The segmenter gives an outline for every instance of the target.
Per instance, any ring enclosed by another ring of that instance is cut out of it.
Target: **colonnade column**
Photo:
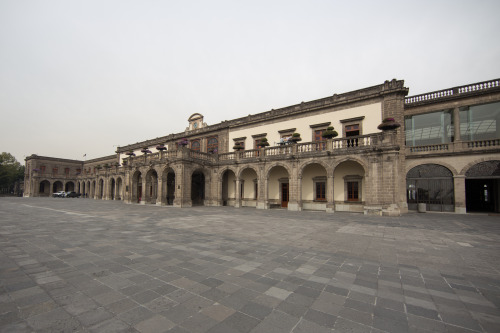
[[[466,213],[466,200],[465,175],[457,175],[455,176],[454,177],[454,181],[455,203],[455,213],[464,214]]]
[[[327,178],[326,190],[327,190],[326,196],[327,200],[326,212],[328,212],[332,213],[335,211],[334,192],[334,176],[332,175],[328,175]]]
[[[240,178],[236,178],[235,183],[235,207],[241,207],[241,180]]]
[[[157,186],[156,201],[156,205],[162,205],[164,204],[163,200],[164,195],[163,194],[163,181],[162,177],[158,176],[157,177]]]

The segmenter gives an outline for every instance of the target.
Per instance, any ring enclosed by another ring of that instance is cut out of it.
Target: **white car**
[[[63,197],[67,194],[66,193],[65,191],[60,191],[53,193],[53,195],[51,196],[56,197]]]

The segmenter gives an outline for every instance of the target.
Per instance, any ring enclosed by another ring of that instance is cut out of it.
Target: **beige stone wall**
[[[229,130],[229,142],[232,142],[236,138],[246,137],[245,146],[248,149],[253,149],[253,140],[252,135],[267,133],[266,136],[271,146],[280,141],[280,133],[277,131],[295,128],[295,132],[300,133],[303,141],[308,142],[313,141],[313,129],[309,126],[327,122],[331,122],[331,124],[339,134],[340,138],[342,135],[342,125],[341,120],[359,117],[365,117],[362,121],[363,134],[367,134],[379,132],[377,128],[381,121],[381,103],[375,103],[371,104],[338,110],[333,108],[322,110],[318,113],[304,115],[259,122],[258,124],[251,124]],[[231,145],[230,151],[233,149]]]

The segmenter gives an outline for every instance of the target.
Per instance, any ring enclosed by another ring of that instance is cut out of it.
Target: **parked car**
[[[65,196],[65,197],[70,198],[77,198],[81,196],[81,194],[79,193],[77,193],[73,191],[69,192],[67,192]]]
[[[52,194],[54,195],[51,196],[56,197],[61,197],[67,193],[64,191],[59,191]]]

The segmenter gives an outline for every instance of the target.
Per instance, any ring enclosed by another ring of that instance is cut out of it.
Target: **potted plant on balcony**
[[[125,154],[131,157],[136,155],[135,154],[132,150],[128,152]]]
[[[290,140],[292,143],[296,143],[302,140],[299,133],[293,133],[290,139]]]
[[[98,170],[102,169],[102,167],[99,163],[96,167],[97,171]]]
[[[108,169],[110,166],[108,163],[105,163],[104,166],[104,168]]]
[[[141,152],[145,155],[149,153],[151,153],[151,151],[147,148],[149,147],[146,147],[142,149]]]
[[[258,147],[261,148],[268,146],[269,146],[269,143],[266,137],[262,138],[261,138],[259,142]]]
[[[122,161],[122,165],[125,166],[128,164],[128,160],[123,159],[125,160]]]
[[[184,147],[188,145],[189,141],[185,138],[182,139],[176,144],[180,147]]]
[[[234,150],[239,151],[244,149],[244,148],[241,144],[240,142],[236,142],[234,146],[233,147]]]
[[[400,124],[396,122],[394,118],[384,118],[382,122],[377,128],[383,131],[394,130],[400,127],[401,126]]]
[[[158,144],[160,145],[156,146],[156,149],[159,151],[163,151],[167,149],[164,144]]]
[[[338,136],[338,132],[334,130],[334,127],[330,126],[322,133],[322,137],[327,139],[331,139],[336,137]]]

